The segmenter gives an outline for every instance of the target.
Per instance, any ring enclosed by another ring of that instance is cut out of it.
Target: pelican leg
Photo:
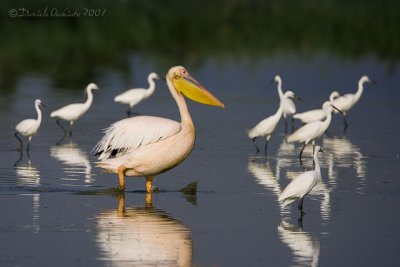
[[[147,193],[152,193],[153,189],[152,188],[152,182],[154,178],[154,176],[150,176],[146,177],[146,189]]]
[[[260,153],[259,152],[259,149],[256,143],[256,137],[254,138],[252,138],[252,140],[256,148],[256,154]]]
[[[127,168],[123,165],[121,165],[118,169],[119,184],[118,189],[118,190],[123,192],[124,190],[125,192],[125,184],[124,173]]]
[[[119,196],[118,201],[117,216],[120,217],[124,217],[125,211],[125,198],[124,194],[123,194]]]
[[[18,132],[15,132],[14,136],[15,136],[20,143],[19,151],[20,150],[22,150],[23,144],[23,143],[22,139],[18,136]]]

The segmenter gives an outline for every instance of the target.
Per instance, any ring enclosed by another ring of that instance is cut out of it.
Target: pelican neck
[[[186,102],[183,95],[176,90],[172,82],[168,77],[167,73],[166,78],[167,84],[172,96],[176,102],[180,113],[181,119],[181,125],[184,126],[191,128],[192,128],[194,132],[194,125],[189,112],[188,109]]]

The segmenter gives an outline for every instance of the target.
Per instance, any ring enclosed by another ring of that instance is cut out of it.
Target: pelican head
[[[90,90],[99,90],[100,88],[94,83],[89,83],[91,84],[88,84],[87,88],[88,92]]]
[[[194,101],[204,104],[216,106],[224,108],[224,104],[221,102],[206,89],[198,82],[194,78],[190,76],[189,72],[182,66],[171,67],[166,76],[167,80],[171,81],[174,87],[178,94],[182,94]]]

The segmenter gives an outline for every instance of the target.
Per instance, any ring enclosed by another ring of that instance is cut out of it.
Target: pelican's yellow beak
[[[224,104],[220,101],[206,89],[198,82],[186,72],[184,77],[183,75],[178,75],[174,77],[173,82],[174,87],[190,99],[197,102],[204,104],[216,106],[224,108]]]

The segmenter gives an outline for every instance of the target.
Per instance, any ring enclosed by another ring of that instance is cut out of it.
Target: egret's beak
[[[46,108],[46,105],[42,103],[40,103],[40,106],[44,106],[42,107]]]
[[[224,104],[221,102],[190,75],[186,77],[179,76],[173,79],[173,83],[174,87],[190,99],[197,102],[204,104],[216,106],[224,108]]]
[[[331,106],[339,112],[343,114],[343,111],[342,111],[333,105],[331,103]]]
[[[296,95],[293,96],[298,100],[302,102],[304,102],[304,100]]]
[[[325,152],[321,149],[323,148],[320,148],[319,152],[323,153]]]

